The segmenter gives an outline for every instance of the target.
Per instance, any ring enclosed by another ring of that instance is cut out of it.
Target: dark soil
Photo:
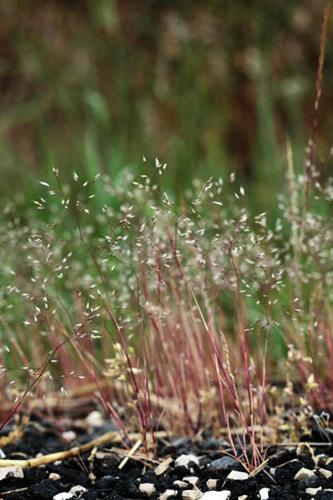
[[[226,441],[206,435],[194,442],[182,437],[158,443],[158,462],[164,461],[168,457],[174,459],[162,474],[156,475],[157,462],[144,460],[142,451],[119,469],[125,453],[113,448],[111,444],[78,457],[35,468],[22,469],[18,477],[12,477],[11,473],[0,480],[0,500],[44,499],[65,500],[71,498],[80,498],[84,500],[107,499],[111,500],[157,498],[164,500],[168,498],[215,500],[275,499],[282,500],[314,499],[318,500],[333,499],[333,446],[327,443],[329,436],[313,431],[312,435],[304,436],[308,441],[316,441],[317,445],[303,446],[275,447],[267,450],[268,462],[262,470],[255,475],[244,476],[245,470],[236,459],[224,454],[231,451]],[[20,438],[2,447],[1,459],[26,459],[78,446],[110,430],[110,424],[104,423],[90,432],[84,431],[84,425],[70,424],[63,421],[49,421],[43,418],[38,421],[31,419]],[[232,471],[244,474],[234,479],[228,477]],[[8,434],[13,427],[11,423],[2,435]],[[185,465],[179,466],[179,456]]]

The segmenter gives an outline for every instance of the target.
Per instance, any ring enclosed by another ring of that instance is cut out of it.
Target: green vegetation
[[[330,222],[333,182],[327,174],[329,162],[320,159],[329,146],[322,129],[328,121],[326,112],[318,123],[321,93],[328,12],[316,31],[307,14],[316,11],[317,1],[305,8],[289,4],[278,8],[273,17],[266,1],[250,8],[242,2],[168,3],[142,2],[142,13],[135,12],[130,2],[88,1],[80,3],[41,2],[34,12],[28,2],[18,12],[18,1],[1,5],[7,54],[0,69],[0,80],[6,81],[0,125],[3,160],[3,199],[0,226],[0,315],[1,321],[0,380],[5,402],[10,406],[0,426],[0,431],[21,407],[37,398],[48,408],[50,393],[72,397],[84,381],[93,386],[102,405],[123,432],[140,429],[144,437],[162,424],[179,433],[194,434],[203,428],[226,429],[233,451],[240,445],[247,468],[255,467],[263,460],[270,403],[276,389],[272,381],[287,385],[280,399],[294,405],[293,383],[298,382],[304,391],[298,404],[333,409],[330,367],[333,363],[332,288],[333,233]],[[311,46],[319,67],[300,74],[312,58]],[[298,51],[307,48],[309,60]],[[231,428],[242,429],[233,436]]]
[[[141,1],[139,10],[130,1],[90,0],[79,2],[21,2],[14,0],[0,5],[3,29],[0,71],[1,99],[0,127],[2,192],[10,196],[22,190],[34,191],[36,177],[47,179],[55,166],[65,175],[75,170],[91,177],[100,171],[109,174],[115,182],[121,182],[122,170],[128,167],[137,172],[147,171],[141,160],[143,155],[151,162],[156,156],[169,165],[164,183],[181,198],[192,177],[207,179],[209,175],[224,176],[235,170],[251,190],[251,205],[260,210],[270,209],[276,188],[284,184],[286,138],[291,139],[297,169],[302,169],[305,142],[312,122],[312,108],[322,9],[318,0],[302,5],[291,2],[281,2],[274,6],[274,14],[268,1],[246,3],[242,1],[162,2]],[[320,128],[320,151],[327,153],[330,147],[329,98],[324,92]],[[331,84],[329,71],[324,85],[328,88]],[[327,60],[331,60],[332,49],[329,44]]]
[[[38,397],[48,405],[48,397],[56,390],[71,396],[84,381],[93,385],[104,407],[123,431],[140,427],[143,435],[154,430],[155,422],[165,423],[179,433],[195,433],[214,424],[218,430],[221,422],[230,431],[233,426],[241,426],[242,433],[236,438],[229,437],[235,453],[239,438],[247,467],[257,466],[263,459],[270,380],[301,383],[305,391],[302,399],[317,409],[331,407],[331,376],[328,368],[333,361],[331,316],[332,312],[332,229],[323,208],[329,209],[332,202],[332,181],[321,183],[313,165],[310,175],[295,177],[292,161],[288,166],[289,193],[285,201],[280,197],[279,216],[273,229],[269,229],[265,213],[251,216],[245,206],[246,192],[236,184],[233,175],[228,183],[212,179],[196,187],[180,209],[159,186],[165,167],[156,160],[153,180],[145,175],[124,178],[121,186],[115,186],[109,178],[85,180],[73,172],[74,190],[55,171],[52,184],[41,182],[44,193],[21,218],[16,216],[15,206],[6,208],[7,223],[1,226],[1,276],[2,376],[3,392],[10,401],[16,395],[16,402],[2,425],[29,399]],[[100,189],[107,203],[96,208],[94,193]],[[28,388],[23,391],[20,381]]]

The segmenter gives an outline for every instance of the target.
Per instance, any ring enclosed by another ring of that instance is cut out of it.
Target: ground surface
[[[0,468],[0,497],[6,500],[41,499],[66,500],[72,498],[87,500],[108,499],[113,500],[150,498],[195,500],[200,498],[204,500],[301,499],[333,499],[333,446],[327,443],[330,436],[326,433],[322,435],[314,433],[305,437],[310,441],[316,441],[318,445],[307,445],[271,448],[266,466],[249,476],[240,463],[226,454],[230,449],[227,442],[206,435],[195,442],[183,437],[160,440],[158,444],[158,460],[146,459],[142,448],[134,452],[132,458],[127,457],[129,450],[122,449],[120,444],[108,443],[76,457],[33,468]],[[21,436],[16,432],[9,434],[14,427],[10,424],[0,437],[2,459],[26,459],[68,449],[90,441],[110,430],[110,424],[104,421],[94,412],[88,419],[71,424],[65,421],[32,420],[25,426]],[[6,444],[8,433],[10,442]]]

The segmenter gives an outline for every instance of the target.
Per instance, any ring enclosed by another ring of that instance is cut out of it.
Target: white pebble
[[[332,472],[329,470],[323,468],[319,468],[319,472],[327,479],[328,479],[332,476]]]
[[[180,455],[175,461],[175,465],[176,467],[180,467],[182,466],[188,468],[190,464],[191,463],[195,463],[193,464],[199,465],[199,458],[196,456],[192,454],[187,454],[189,455],[182,454],[184,455]]]
[[[22,468],[17,466],[7,466],[9,467],[4,467],[0,468],[0,481],[9,477],[20,478],[24,478],[24,473]]]
[[[243,481],[248,479],[249,475],[249,474],[245,472],[237,471],[233,470],[228,474],[227,479],[232,480]]]
[[[296,474],[295,473],[294,480],[303,480],[307,478],[315,475],[313,471],[309,469],[302,467]]]
[[[101,413],[96,410],[90,412],[86,418],[86,422],[92,427],[98,428],[103,426],[104,424],[104,420],[101,414]]]
[[[208,489],[212,490],[216,488],[217,484],[217,479],[208,479],[206,484],[207,484]]]
[[[69,491],[69,493],[73,495],[74,497],[79,498],[86,492],[89,491],[84,486],[80,485],[74,485]]]
[[[52,472],[50,473],[48,478],[51,480],[52,480],[56,481],[61,479],[61,477],[58,473]]]
[[[321,485],[320,487],[315,488],[311,487],[305,489],[305,493],[312,496],[315,496],[317,492],[321,491],[322,489]]]
[[[185,500],[197,500],[201,499],[202,495],[203,495],[201,491],[197,490],[184,490],[182,493],[182,498]]]
[[[75,497],[71,494],[67,492],[61,492],[53,496],[53,500],[68,500],[73,498]]]
[[[248,499],[248,495],[242,495],[238,497],[238,500],[247,500]]]
[[[269,498],[269,494],[270,488],[264,487],[259,490],[259,495],[261,500],[268,500]]]
[[[70,430],[68,431],[63,432],[61,436],[64,442],[69,443],[75,440],[77,436],[75,432]]]
[[[161,495],[159,496],[160,500],[165,500],[169,498],[170,497],[179,495],[177,490],[168,489]]]
[[[153,495],[156,491],[155,487],[153,483],[141,483],[139,486],[139,488],[140,492],[145,494],[148,496],[149,496]]]
[[[205,492],[203,496],[202,495],[201,500],[227,500],[229,499],[231,495],[231,491],[227,490],[223,490],[221,491],[213,491]]]
[[[159,476],[165,473],[168,469],[173,460],[172,457],[168,457],[159,464],[154,471],[156,476]]]
[[[185,482],[180,480],[176,480],[172,483],[176,486],[180,488],[186,488],[188,485],[189,484]]]
[[[187,477],[183,477],[183,481],[187,481],[186,482],[193,485],[194,486],[196,486],[199,482],[199,478],[195,476],[185,476]]]

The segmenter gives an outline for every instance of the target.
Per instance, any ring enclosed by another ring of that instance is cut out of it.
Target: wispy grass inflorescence
[[[283,379],[281,367],[287,366],[289,380],[301,380],[309,403],[321,408],[333,405],[328,394],[333,382],[327,366],[333,361],[332,304],[332,263],[333,234],[323,210],[328,210],[332,200],[332,182],[311,185],[315,195],[309,197],[304,221],[299,205],[304,187],[304,176],[296,175],[289,146],[288,153],[288,177],[291,194],[285,201],[280,196],[280,216],[273,226],[268,226],[266,213],[252,215],[246,207],[246,193],[232,174],[227,184],[220,179],[209,179],[203,186],[196,182],[179,207],[161,188],[158,181],[166,166],[157,160],[154,175],[134,178],[129,173],[122,185],[114,185],[107,176],[84,181],[74,172],[72,186],[63,183],[59,171],[54,169],[55,184],[41,182],[41,195],[32,209],[19,218],[12,215],[15,211],[8,205],[0,231],[2,259],[0,308],[3,339],[1,354],[1,375],[5,399],[11,403],[3,416],[3,426],[22,407],[29,408],[29,399],[39,397],[51,412],[49,395],[55,391],[69,397],[84,386],[93,387],[100,402],[125,436],[131,430],[141,429],[143,436],[152,435],[155,454],[158,448],[153,433],[161,427],[194,436],[202,429],[225,433],[230,442],[232,452],[240,456],[248,468],[257,467],[263,459],[269,409],[270,379]],[[105,194],[97,199],[94,195],[97,189]]]

